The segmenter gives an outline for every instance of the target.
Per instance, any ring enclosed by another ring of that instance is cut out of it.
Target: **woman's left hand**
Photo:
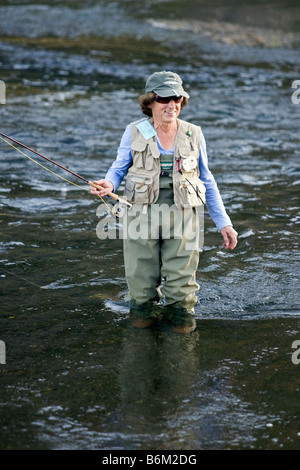
[[[226,226],[221,229],[221,235],[223,236],[224,242],[222,245],[223,246],[227,249],[231,249],[232,250],[236,247],[237,243],[237,241],[238,233],[234,230],[232,226]]]

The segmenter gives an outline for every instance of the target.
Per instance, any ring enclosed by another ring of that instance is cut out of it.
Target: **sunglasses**
[[[156,95],[154,99],[155,99],[155,101],[162,104],[166,104],[170,102],[171,101],[175,101],[173,102],[178,103],[182,102],[183,98],[182,96],[177,96],[161,97],[158,95]]]

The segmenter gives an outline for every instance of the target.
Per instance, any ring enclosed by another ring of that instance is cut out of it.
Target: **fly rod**
[[[99,190],[106,189],[104,188],[98,184],[88,180],[65,167],[53,160],[43,155],[35,150],[16,140],[11,137],[8,136],[1,132],[0,131],[0,135],[7,139],[24,148],[32,152],[48,161],[53,164],[70,173],[76,177],[79,178],[98,190]],[[124,204],[129,207],[132,207],[130,203],[129,203],[125,200],[120,198],[117,194],[111,192],[107,194],[109,197],[118,202]]]

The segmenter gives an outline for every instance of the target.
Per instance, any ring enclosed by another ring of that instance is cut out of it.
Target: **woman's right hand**
[[[94,181],[92,182],[99,185],[104,189],[98,190],[92,186],[90,186],[91,190],[91,194],[96,195],[98,195],[102,197],[106,196],[113,191],[114,188],[112,183],[103,179],[99,179],[101,180]]]

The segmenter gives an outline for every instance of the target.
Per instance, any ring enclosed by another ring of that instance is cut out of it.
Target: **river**
[[[88,179],[102,178],[115,157],[119,141],[127,123],[142,117],[136,100],[143,91],[146,77],[156,70],[173,70],[180,74],[192,98],[179,117],[201,126],[207,142],[209,163],[240,239],[237,249],[229,254],[221,246],[221,238],[207,212],[205,216],[205,236],[197,277],[201,288],[195,314],[197,327],[193,334],[174,334],[166,317],[151,329],[134,328],[127,296],[121,239],[98,239],[96,232],[101,201],[90,195],[87,185],[22,149],[27,155],[81,187],[74,186],[42,168],[0,139],[0,296],[0,336],[2,351],[0,394],[1,449],[211,450],[228,449],[300,449],[299,368],[299,276],[299,130],[300,104],[292,84],[300,78],[299,34],[300,8],[295,1],[238,2],[172,1],[59,1],[0,1],[0,79],[6,84],[6,104],[0,104],[1,132],[18,140]]]

